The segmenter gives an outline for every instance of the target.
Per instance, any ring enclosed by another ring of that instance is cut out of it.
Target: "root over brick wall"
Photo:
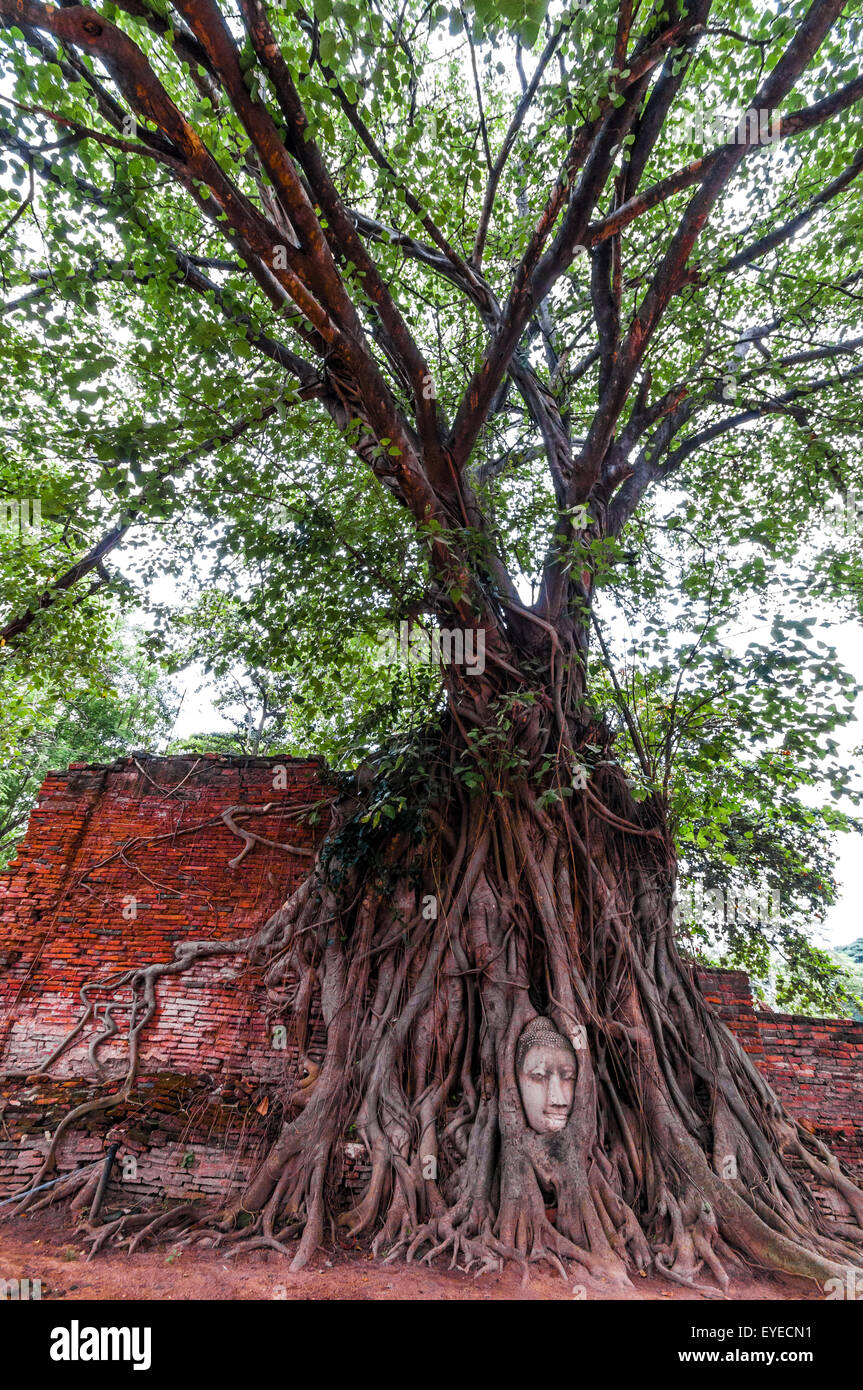
[[[228,758],[214,755],[156,758],[141,755],[108,765],[77,765],[47,777],[17,859],[0,878],[0,1199],[26,1188],[44,1158],[48,1135],[69,1108],[113,1088],[125,1071],[129,992],[110,988],[111,978],[136,965],[170,959],[176,941],[239,937],[266,920],[303,878],[327,815],[315,819],[314,804],[333,792],[318,760]],[[284,1104],[299,1082],[299,1054],[268,1010],[259,972],[237,958],[225,957],[159,984],[158,1011],[143,1035],[138,1083],[128,1104],[86,1118],[64,1137],[57,1161],[60,1173],[101,1156],[109,1130],[123,1140],[107,1201],[130,1206],[156,1195],[172,1198],[231,1191],[245,1183],[281,1120]],[[849,1168],[863,1177],[863,1023],[772,1014],[755,1010],[745,973],[703,969],[698,975],[702,991],[795,1116],[825,1139]],[[346,1147],[340,1183],[346,1192],[363,1187],[367,1170],[361,1145]],[[319,1061],[326,1043],[319,1013],[312,1007],[309,1055]],[[270,842],[246,844],[227,825],[224,815]],[[96,1006],[81,1030],[55,1059],[53,1055],[92,1002]],[[95,1069],[90,1054],[93,1039],[116,1028],[99,1047]],[[253,816],[237,807],[269,808]]]

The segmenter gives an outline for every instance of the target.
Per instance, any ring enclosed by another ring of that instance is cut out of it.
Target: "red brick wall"
[[[47,777],[18,858],[0,878],[0,1065],[4,1071],[33,1071],[55,1048],[83,1011],[79,991],[86,982],[138,965],[170,960],[177,941],[237,938],[265,921],[303,879],[309,859],[256,843],[238,867],[228,866],[244,847],[219,818],[229,806],[273,804],[273,813],[239,821],[267,839],[311,849],[320,830],[278,812],[312,803],[325,795],[318,762],[286,759],[230,759],[209,755],[200,758],[124,759],[110,767],[80,766]],[[141,1071],[231,1072],[270,1076],[281,1059],[269,1045],[255,975],[239,958],[229,957],[159,983],[159,1011],[142,1038]],[[87,1058],[90,1025],[50,1070],[55,1076],[91,1074]],[[125,1048],[120,1037],[108,1042],[98,1054],[107,1073],[115,1075],[124,1069]],[[273,780],[281,766],[287,786],[274,791]]]
[[[748,978],[744,972],[712,970],[699,972],[701,988],[730,1030],[734,1032],[791,1114],[823,1139],[841,1159],[863,1174],[863,1022],[780,1014],[754,1008]]]
[[[82,1014],[81,986],[137,965],[171,960],[176,941],[239,937],[265,922],[307,873],[308,858],[256,843],[237,867],[228,866],[244,847],[219,818],[228,807],[273,805],[270,813],[239,821],[269,840],[311,849],[323,826],[278,815],[279,810],[310,805],[328,793],[316,760],[205,758],[124,759],[109,767],[79,766],[47,777],[16,860],[0,878],[0,1197],[25,1188],[47,1149],[46,1135],[73,1104],[101,1093],[86,1051],[91,1037],[105,1025],[89,1024],[50,1068],[50,1078],[25,1079],[49,1058]],[[297,1049],[272,1047],[258,975],[238,955],[159,982],[157,1013],[142,1037],[138,1085],[131,1105],[110,1111],[110,1123],[124,1122],[138,1163],[134,1195],[205,1193],[243,1184],[274,1124],[264,1083],[295,1089]],[[96,1113],[64,1138],[57,1165],[62,1172],[101,1154],[108,1119]],[[120,1034],[100,1048],[99,1059],[111,1089],[126,1069],[125,1012],[119,1011]],[[310,1055],[321,1057],[326,1037],[313,1009]],[[109,1001],[109,991],[95,991],[94,1000]]]
[[[228,806],[272,804],[271,812],[244,823],[269,840],[311,849],[321,828],[278,813],[309,805],[328,793],[319,762],[284,759],[204,757],[123,759],[109,767],[79,766],[48,776],[17,859],[0,878],[0,1197],[25,1188],[46,1147],[45,1134],[73,1104],[98,1093],[126,1071],[125,1012],[116,1014],[121,1033],[98,1053],[107,1081],[97,1082],[87,1056],[92,1022],[50,1068],[50,1078],[32,1076],[82,1015],[81,986],[135,965],[170,960],[177,941],[236,938],[262,924],[304,877],[309,858],[256,843],[237,867],[228,866],[244,847],[219,818]],[[243,1183],[278,1122],[279,1108],[270,1099],[296,1083],[297,1052],[272,1046],[258,973],[238,955],[159,983],[159,1010],[142,1038],[140,1082],[128,1106],[88,1118],[64,1139],[59,1162],[61,1171],[100,1154],[106,1129],[121,1120],[138,1162],[134,1194],[212,1192]],[[863,1173],[863,1024],[755,1012],[745,973],[703,970],[701,988],[768,1078],[788,1108],[826,1138],[838,1154]],[[310,1054],[321,1056],[326,1038],[314,1014]],[[362,1183],[362,1164],[349,1160],[348,1185]],[[286,786],[274,787],[274,775],[281,766]]]

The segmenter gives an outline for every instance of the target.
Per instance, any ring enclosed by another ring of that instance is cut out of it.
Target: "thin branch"
[[[847,188],[863,171],[863,145],[856,153],[850,165],[818,194],[796,216],[759,239],[727,261],[717,269],[723,274],[740,268],[762,257],[775,247],[787,241],[808,222],[823,207]]]
[[[791,413],[790,408],[799,401],[804,400],[816,392],[827,390],[863,378],[863,363],[847,372],[810,381],[781,395],[750,406],[734,415],[714,423],[688,439],[674,451],[657,471],[657,477],[664,478],[677,469],[692,452],[728,432],[770,414],[779,413]]]
[[[643,773],[648,782],[653,781],[653,771],[639,731],[629,705],[620,687],[602,631],[593,609],[591,615],[592,624],[601,648],[603,663],[612,681],[620,709],[628,728],[637,757]]]
[[[5,236],[24,214],[33,203],[35,188],[34,172],[31,166],[29,170],[29,187],[28,194],[0,229],[0,240]]]
[[[563,28],[558,28],[548,41],[541,55],[534,73],[519,102],[506,133],[499,153],[490,172],[471,258],[472,265],[479,268],[481,264],[498,185],[506,163],[532,102],[546,67],[557,48],[563,32]]]
[[[477,65],[475,48],[463,7],[460,3],[459,7],[468,43],[475,89],[479,119],[479,125],[487,167],[490,175],[493,167],[483,104],[481,87]]]
[[[143,497],[137,504],[127,509],[120,521],[106,533],[87,553],[46,588],[34,608],[28,608],[0,629],[0,647],[6,646],[29,628],[39,615],[55,605],[59,599],[88,574],[99,569],[107,555],[118,547],[134,524],[140,519],[145,504]],[[160,470],[157,476],[161,481],[187,467],[193,459],[235,440],[276,413],[278,407],[277,402],[262,409],[258,415],[241,418],[229,429],[188,451],[175,463]]]

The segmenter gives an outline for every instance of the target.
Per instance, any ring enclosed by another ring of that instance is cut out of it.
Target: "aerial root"
[[[706,1297],[717,1298],[723,1298],[727,1297],[728,1278],[724,1275],[724,1282],[721,1288],[699,1283],[674,1268],[672,1256],[659,1253],[655,1258],[654,1264],[657,1271],[674,1283],[690,1289],[701,1294]]]
[[[110,1238],[120,1233],[124,1225],[126,1217],[121,1217],[106,1223],[95,1233],[95,1237],[86,1258],[87,1263],[93,1259],[98,1252],[103,1248]]]

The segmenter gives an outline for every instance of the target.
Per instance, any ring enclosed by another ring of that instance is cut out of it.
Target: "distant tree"
[[[168,752],[220,750],[249,754],[276,752],[324,756],[337,769],[351,768],[379,746],[384,729],[391,747],[428,718],[429,708],[440,695],[440,670],[426,663],[404,661],[390,665],[379,662],[380,646],[367,633],[346,628],[329,640],[326,631],[296,630],[282,652],[274,652],[274,630],[278,625],[278,615],[262,610],[259,594],[245,599],[218,589],[207,589],[187,611],[174,619],[171,639],[162,656],[168,670],[178,671],[197,661],[213,682],[215,707],[236,732],[192,735],[171,744]]]
[[[843,981],[846,1010],[849,1016],[857,1020],[863,1020],[863,938],[859,938],[847,945],[839,948],[833,953],[835,960],[844,973]]]
[[[107,762],[136,750],[153,749],[163,742],[171,727],[173,694],[164,676],[138,650],[117,640],[99,673],[101,688],[68,689],[36,710],[31,706],[29,727],[19,727],[17,741],[0,768],[0,867],[13,857],[46,774],[52,770],[63,770],[73,761]]]

